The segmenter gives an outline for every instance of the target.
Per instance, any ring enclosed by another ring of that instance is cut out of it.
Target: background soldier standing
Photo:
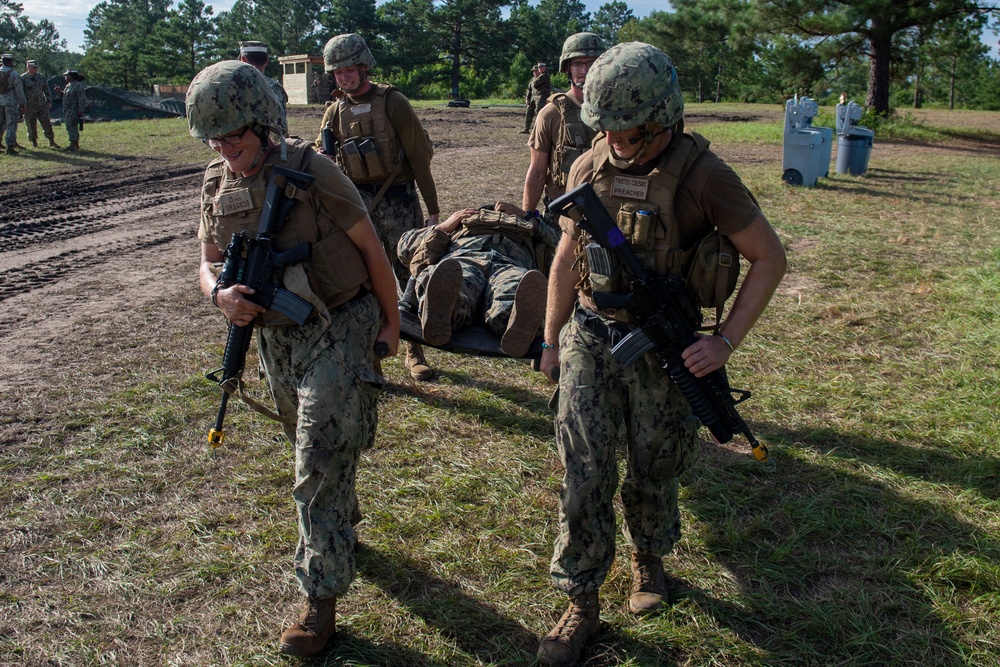
[[[575,159],[589,149],[596,132],[583,123],[580,116],[584,85],[590,65],[606,50],[602,41],[595,33],[583,32],[572,35],[565,40],[560,58],[560,71],[568,74],[571,84],[570,91],[553,95],[550,103],[540,110],[529,139],[530,161],[523,188],[522,208],[530,213],[536,210],[544,188],[546,202],[565,193],[567,176]],[[545,220],[558,225],[546,211]]]
[[[0,114],[3,118],[5,125],[4,130],[6,145],[5,153],[9,155],[16,155],[17,142],[16,137],[18,120],[21,114],[25,112],[26,104],[22,81],[20,77],[14,68],[14,58],[12,54],[3,54],[0,58],[0,103]]]
[[[626,472],[620,491],[623,510],[623,532],[631,548],[632,580],[629,608],[635,614],[657,613],[669,602],[662,560],[680,538],[677,477],[690,467],[697,451],[698,420],[656,355],[649,352],[627,368],[612,355],[612,344],[629,331],[630,315],[625,309],[598,310],[593,296],[596,292],[627,293],[631,284],[617,276],[610,256],[567,218],[562,218],[563,234],[549,280],[547,316],[541,370],[551,379],[558,366],[559,399],[555,421],[557,444],[565,472],[560,497],[559,530],[550,567],[553,584],[569,596],[569,606],[557,625],[541,640],[538,661],[548,666],[569,667],[579,660],[583,646],[599,630],[599,592],[615,556],[616,529],[614,498],[619,479],[616,457],[620,434],[626,435]],[[597,59],[587,78],[582,113],[583,121],[606,135],[574,163],[566,188],[589,183],[646,268],[659,274],[685,274],[684,252],[714,230],[726,236],[750,265],[728,317],[713,336],[702,336],[681,353],[686,369],[698,378],[723,367],[764,309],[784,274],[786,262],[782,243],[737,175],[710,150],[703,136],[683,132],[683,99],[673,64],[665,53],[647,44],[633,42],[616,45]]]
[[[265,69],[269,61],[267,43],[259,41],[240,41],[240,61],[251,64],[263,74],[270,89],[278,101],[280,110],[279,130],[281,137],[286,137],[288,133],[287,124],[287,106],[288,98],[287,93],[279,81],[266,76]]]
[[[88,101],[86,97],[84,83],[85,77],[76,70],[70,69],[63,73],[67,86],[64,88],[56,85],[55,90],[62,93],[62,112],[69,139],[69,146],[64,150],[71,151],[79,150],[80,124]]]
[[[428,210],[427,226],[438,224],[439,208],[436,189],[430,168],[432,147],[428,137],[407,98],[392,86],[373,82],[368,77],[376,62],[363,37],[353,33],[335,36],[327,42],[324,51],[325,68],[343,92],[325,111],[316,145],[337,161],[357,187],[366,203],[387,254],[392,262],[401,292],[409,279],[409,268],[400,262],[397,255],[397,243],[404,232],[423,226],[424,222],[416,189],[418,185]],[[429,381],[434,375],[419,344],[408,341],[405,364],[414,380]]]
[[[315,155],[309,142],[295,141],[278,151],[275,141],[281,112],[262,75],[251,65],[231,60],[207,67],[193,79],[185,100],[190,132],[220,154],[206,169],[202,198],[200,287],[231,323],[245,327],[256,320],[259,355],[286,435],[295,446],[295,483],[292,492],[298,511],[298,543],[295,554],[295,573],[306,600],[297,622],[282,633],[279,648],[282,653],[304,656],[319,654],[335,632],[336,599],[346,593],[356,574],[354,526],[360,517],[356,493],[356,475],[361,451],[373,444],[376,432],[378,391],[385,382],[374,370],[376,344],[385,343],[389,355],[396,353],[399,331],[399,314],[392,270],[356,189],[335,164]],[[255,233],[272,171],[276,165],[308,173],[316,180],[298,191],[283,226],[273,237],[278,252],[305,242],[312,246],[309,259],[283,268],[282,285],[313,305],[313,315],[300,326],[274,310],[266,310],[245,297],[253,291],[245,285],[219,283],[213,268],[223,261],[223,251],[234,233]]]
[[[533,91],[532,85],[535,79],[538,75],[538,70],[537,65],[531,68],[532,77],[527,84],[525,95],[525,104],[526,108],[525,117],[525,128],[519,132],[522,134],[529,134],[531,123],[537,111],[534,106]]]
[[[551,85],[550,76],[547,72],[547,64],[539,61],[533,69],[533,73],[537,72],[529,84],[530,100],[527,105],[525,119],[525,125],[521,133],[525,134],[529,133],[535,117],[545,105],[551,92]]]
[[[46,78],[39,73],[36,60],[28,60],[26,64],[28,70],[21,75],[26,100],[25,123],[29,140],[34,147],[38,146],[37,123],[41,125],[44,135],[48,139],[50,147],[59,148],[54,139],[54,134],[49,115],[51,107],[51,95]]]

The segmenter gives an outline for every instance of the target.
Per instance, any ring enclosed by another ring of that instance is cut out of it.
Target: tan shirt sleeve
[[[430,215],[440,214],[437,192],[430,167],[432,149],[416,114],[406,97],[398,91],[392,89],[386,99],[386,113],[401,142],[406,157],[397,182],[415,180]]]
[[[551,199],[562,194],[561,190],[557,189],[553,181],[551,171],[551,155],[558,141],[561,128],[561,116],[558,109],[554,104],[546,104],[538,113],[528,141],[528,146],[539,152],[548,155],[549,164],[546,169],[545,195]]]

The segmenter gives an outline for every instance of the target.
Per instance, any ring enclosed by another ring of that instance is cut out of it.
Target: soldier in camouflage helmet
[[[359,189],[394,267],[401,291],[408,281],[410,271],[397,257],[397,245],[402,233],[425,225],[416,188],[423,197],[428,213],[427,226],[436,225],[439,219],[439,208],[436,188],[430,167],[432,148],[429,138],[407,98],[393,86],[374,82],[368,77],[377,62],[361,35],[351,33],[335,36],[328,41],[324,50],[325,67],[343,93],[327,108],[316,143],[319,149],[337,162]],[[405,363],[413,379],[424,382],[435,376],[419,344],[407,341]]]
[[[555,585],[570,597],[568,609],[539,645],[538,660],[545,665],[567,667],[579,661],[584,644],[599,630],[599,591],[614,559],[616,534],[613,498],[619,481],[615,452],[621,435],[625,435],[627,470],[620,492],[623,510],[623,531],[631,549],[632,588],[627,606],[636,614],[657,613],[669,602],[662,559],[679,539],[678,476],[690,467],[696,456],[698,423],[685,399],[652,353],[624,368],[610,350],[635,324],[626,309],[599,309],[593,296],[598,292],[627,293],[630,285],[611,269],[610,258],[566,217],[561,220],[563,234],[550,275],[541,370],[553,381],[558,368],[559,397],[555,421],[558,447],[564,470],[558,531],[550,571]],[[683,131],[683,103],[675,69],[667,54],[647,44],[634,42],[616,45],[596,59],[585,81],[582,120],[605,134],[572,165],[566,189],[588,182],[646,267],[658,273],[687,275],[692,247],[714,230],[726,236],[751,265],[728,317],[715,327],[715,334],[702,336],[682,353],[686,368],[698,378],[723,367],[764,309],[785,271],[785,255],[778,237],[735,172],[711,151],[704,137]]]
[[[528,211],[536,211],[544,190],[546,202],[565,193],[566,177],[575,159],[588,150],[596,132],[582,122],[580,114],[584,85],[591,65],[605,50],[602,40],[595,33],[581,32],[569,36],[564,43],[560,60],[560,71],[568,75],[571,85],[569,92],[555,94],[539,113],[528,141],[530,160],[523,187],[522,208]],[[546,210],[546,219],[554,224]]]
[[[547,102],[552,90],[550,75],[547,70],[547,64],[539,61],[532,70],[533,76],[528,85],[528,95],[526,99],[526,106],[524,128],[520,133],[528,134],[536,121],[537,115],[543,108]]]
[[[374,444],[377,396],[384,381],[376,371],[375,345],[384,343],[389,354],[395,354],[400,329],[394,274],[356,188],[332,161],[316,155],[309,142],[291,141],[283,155],[274,139],[280,140],[280,109],[262,74],[250,64],[227,60],[202,70],[190,84],[185,104],[191,133],[219,154],[207,168],[202,192],[199,237],[201,241],[200,288],[230,323],[244,327],[255,322],[259,354],[284,432],[295,448],[295,483],[292,494],[298,509],[298,542],[294,560],[295,573],[306,601],[296,623],[282,633],[278,649],[283,653],[305,656],[319,654],[335,631],[336,598],[345,594],[355,575],[355,525],[360,519],[355,486],[360,452]],[[238,283],[221,283],[217,276],[224,250],[234,233],[255,236],[269,179],[276,165],[307,173],[316,179],[307,189],[298,190],[281,230],[272,236],[278,252],[304,242],[311,245],[309,260],[283,268],[281,284],[314,306],[311,315],[301,327],[280,313],[263,308],[248,298],[254,290]]]

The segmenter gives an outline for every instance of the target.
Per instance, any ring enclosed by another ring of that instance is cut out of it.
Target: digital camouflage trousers
[[[404,290],[410,276],[409,267],[402,264],[398,259],[397,246],[400,238],[406,231],[423,227],[424,221],[414,182],[396,186],[390,188],[378,203],[371,215],[372,220],[395,273],[400,293]],[[363,188],[358,189],[367,208],[375,194]]]
[[[258,345],[274,403],[283,419],[285,434],[295,446],[295,485],[292,492],[298,513],[299,540],[294,559],[295,572],[304,595],[322,599],[343,595],[356,575],[354,552],[356,541],[354,525],[360,519],[355,484],[360,452],[374,443],[377,421],[377,398],[384,381],[373,369],[375,339],[381,325],[381,312],[373,295],[368,295],[331,311],[329,327],[318,317],[301,326],[259,328]]]
[[[692,464],[696,456],[698,423],[687,403],[653,355],[648,354],[627,368],[613,357],[609,343],[593,333],[575,317],[561,331],[559,344],[560,356],[559,395],[555,426],[559,454],[565,470],[560,498],[559,534],[556,540],[550,570],[555,586],[572,596],[596,590],[603,584],[614,557],[616,533],[613,501],[619,480],[616,453],[621,434],[625,436],[626,473],[620,491],[623,508],[623,533],[635,550],[660,556],[668,554],[680,537],[680,519],[678,505],[678,476]]]
[[[461,294],[452,311],[452,329],[459,329],[480,322],[485,322],[495,334],[502,337],[506,330],[510,317],[518,284],[528,269],[516,265],[508,258],[494,251],[477,252],[445,257],[455,259],[461,263],[463,280]],[[416,278],[416,292],[422,312],[426,285],[437,265],[430,266]]]

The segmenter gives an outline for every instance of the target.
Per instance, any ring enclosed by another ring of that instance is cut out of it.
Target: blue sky
[[[24,8],[24,14],[36,22],[44,18],[50,20],[56,27],[61,37],[67,40],[71,51],[81,52],[84,39],[83,33],[86,23],[86,18],[93,7],[99,4],[100,0],[20,0]],[[670,3],[666,0],[626,0],[636,17],[643,17],[655,10],[665,10],[670,8]],[[221,0],[217,1],[205,0],[206,4],[211,5],[216,13],[227,10],[232,6],[234,0]],[[991,46],[991,56],[997,58],[998,38],[989,31],[985,32],[984,41]],[[608,0],[584,0],[588,11],[593,12]]]

